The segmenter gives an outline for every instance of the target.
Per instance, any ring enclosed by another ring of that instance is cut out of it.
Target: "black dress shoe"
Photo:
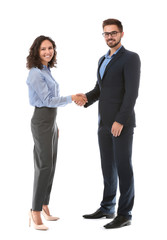
[[[102,212],[99,208],[95,213],[91,214],[83,215],[84,218],[89,219],[97,219],[105,217],[106,218],[114,218],[115,216],[115,214],[113,213],[109,214]]]
[[[117,216],[113,221],[109,223],[104,226],[106,229],[118,228],[126,226],[131,225],[131,220],[123,216]]]

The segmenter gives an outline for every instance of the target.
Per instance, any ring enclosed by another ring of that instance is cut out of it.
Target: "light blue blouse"
[[[44,65],[43,64],[43,69],[35,68],[31,68],[26,82],[28,86],[29,92],[29,101],[32,106],[41,107],[46,107],[55,108],[60,106],[64,106],[72,102],[71,96],[61,97],[59,93],[59,85],[54,79],[51,74],[51,72],[49,68]]]

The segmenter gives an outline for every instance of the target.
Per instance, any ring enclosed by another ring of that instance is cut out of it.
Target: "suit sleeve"
[[[98,82],[96,82],[96,84],[94,88],[94,89],[87,93],[86,94],[88,101],[89,102],[85,104],[84,107],[87,108],[88,107],[98,100],[100,95],[100,90]]]
[[[119,111],[116,116],[115,121],[120,123],[124,125],[128,122],[128,120],[132,113],[134,109],[135,103],[138,96],[139,83],[140,77],[140,71],[141,63],[138,54],[134,53],[133,55],[129,56],[126,63],[124,67],[123,76],[124,74],[124,83],[125,91],[122,104]]]

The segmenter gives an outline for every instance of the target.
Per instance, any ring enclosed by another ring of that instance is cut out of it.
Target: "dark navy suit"
[[[131,218],[131,212],[134,201],[134,182],[131,158],[132,152],[133,130],[136,125],[134,107],[138,93],[140,74],[140,60],[138,54],[127,50],[123,46],[111,60],[106,67],[102,80],[99,73],[100,67],[105,57],[106,56],[101,57],[98,64],[97,81],[94,89],[86,94],[88,102],[85,106],[86,108],[98,100],[99,102],[99,124],[98,135],[101,158],[101,163],[104,181],[104,188],[103,199],[101,203],[101,210],[106,213],[111,213],[115,212],[117,183],[119,179],[119,185],[120,195],[118,207],[118,215],[126,216]],[[123,129],[119,137],[114,137],[111,133],[111,129],[112,125],[115,121],[123,125]]]

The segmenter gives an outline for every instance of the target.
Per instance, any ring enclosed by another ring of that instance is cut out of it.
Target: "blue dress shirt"
[[[122,46],[120,48],[116,50],[112,56],[108,56],[110,55],[110,49],[105,56],[105,58],[101,65],[100,70],[100,75],[102,80],[106,67],[111,60],[118,52],[121,48]]]
[[[46,107],[55,108],[60,106],[64,106],[67,104],[72,102],[71,96],[61,97],[59,93],[59,85],[54,79],[51,74],[50,69],[44,65],[43,64],[43,69],[35,68],[31,68],[26,82],[28,86],[29,90],[29,101],[32,106],[41,107]]]

